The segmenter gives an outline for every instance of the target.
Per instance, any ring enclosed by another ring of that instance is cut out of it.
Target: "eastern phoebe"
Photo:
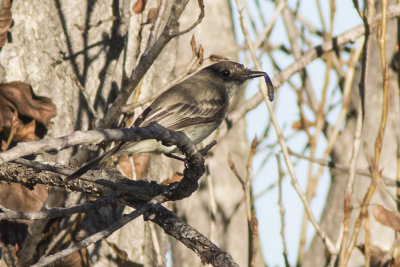
[[[174,131],[183,131],[194,144],[198,144],[212,133],[222,122],[226,116],[230,102],[232,96],[236,94],[249,79],[263,76],[268,87],[268,93],[270,101],[273,101],[273,85],[267,73],[259,71],[253,71],[246,68],[241,64],[229,61],[223,61],[211,65],[202,69],[185,80],[180,83],[173,86],[156,98],[152,104],[144,110],[131,127],[143,127],[155,122],[164,127]],[[156,140],[145,140],[138,142],[123,142],[82,167],[68,177],[70,179],[78,177],[97,165],[99,162],[115,153],[142,153],[146,152],[161,153],[170,153],[177,149],[175,146],[166,147]]]

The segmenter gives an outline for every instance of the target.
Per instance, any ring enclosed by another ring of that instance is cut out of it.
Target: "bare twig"
[[[146,136],[150,137],[151,135],[156,134],[158,130],[152,126],[149,127],[137,128],[109,129],[85,131],[77,131],[65,136],[57,138],[49,138],[38,141],[28,142],[21,142],[15,147],[0,154],[0,164],[14,160],[21,157],[38,153],[59,151],[66,148],[83,144],[99,144],[104,142],[121,141],[132,141],[137,142],[146,139]]]
[[[181,31],[177,32],[170,32],[171,36],[172,37],[176,37],[180,35],[182,35],[189,32],[193,29],[198,25],[200,24],[205,15],[204,9],[204,5],[203,0],[198,0],[198,4],[200,9],[200,13],[197,20],[190,26],[187,28]]]
[[[91,114],[90,114],[95,120],[99,119],[99,116],[97,112],[94,108],[91,102],[90,103],[90,98],[85,89],[79,81],[77,77],[76,76],[71,74],[70,77],[72,80],[74,82],[81,92],[86,102],[88,109]]]
[[[371,244],[370,239],[371,235],[370,228],[370,224],[369,213],[367,209],[365,216],[365,221],[364,225],[365,235],[364,250],[365,266],[371,266],[370,261],[371,263],[371,253],[370,248]]]
[[[259,241],[258,234],[258,220],[256,216],[253,192],[252,187],[252,181],[251,176],[253,160],[255,155],[257,151],[258,142],[257,137],[254,137],[251,146],[250,151],[247,162],[246,171],[245,195],[246,205],[246,210],[250,211],[250,214],[248,214],[249,244],[248,266],[252,267],[256,266],[256,259],[258,251],[258,245]]]
[[[293,151],[289,151],[290,155],[303,159],[314,162],[323,166],[326,166],[332,169],[334,169],[343,172],[349,172],[350,168],[350,167],[339,164],[332,161],[327,160],[318,158],[313,158],[297,153]],[[382,176],[385,185],[388,186],[396,186],[396,182],[393,178],[386,176]],[[359,175],[371,178],[371,173],[368,171],[360,169],[356,169],[355,172],[356,175]]]
[[[235,263],[231,256],[226,252],[222,250],[214,244],[208,239],[173,213],[161,205],[158,205],[151,210],[146,218],[157,224],[169,235],[180,241],[182,243],[197,254],[203,262],[211,264],[212,266],[223,267],[227,266],[238,267],[237,263]]]
[[[157,262],[157,266],[164,266],[165,264],[163,255],[161,253],[161,249],[159,239],[157,235],[157,232],[154,224],[150,223],[148,225],[150,229],[152,242],[154,250],[156,257]]]
[[[255,42],[254,47],[258,48],[266,41],[267,37],[271,31],[273,26],[274,26],[276,21],[281,13],[286,4],[287,3],[283,1],[282,3],[281,1],[275,9],[274,13],[271,18],[267,25],[264,28],[262,33],[258,35],[259,37],[257,41]]]
[[[286,243],[285,232],[285,208],[283,204],[282,197],[282,182],[284,178],[285,173],[284,173],[279,155],[276,155],[276,159],[278,167],[279,175],[278,186],[279,184],[278,199],[278,203],[280,210],[280,216],[281,228],[280,233],[282,241],[283,249],[283,254],[285,265],[286,267],[290,267],[290,264],[288,258],[288,251]]]
[[[207,182],[209,198],[209,204],[210,210],[209,208],[210,216],[210,223],[209,221],[210,227],[210,237],[209,235],[210,240],[215,240],[216,234],[216,221],[218,209],[217,206],[217,202],[216,202],[214,186],[212,176],[207,173]]]
[[[361,102],[360,100],[358,110],[356,126],[356,130],[354,138],[352,153],[350,160],[349,176],[346,188],[344,203],[344,210],[343,227],[342,229],[343,233],[341,243],[342,250],[340,252],[340,258],[344,258],[345,254],[345,246],[346,248],[348,238],[350,221],[350,217],[352,209],[351,203],[351,199],[355,177],[356,171],[356,165],[359,148],[361,140],[362,122],[362,113]]]
[[[153,46],[155,41],[159,34],[159,32],[164,15],[164,13],[166,10],[167,5],[167,1],[163,0],[161,0],[157,9],[157,14],[154,22],[150,31],[149,39],[148,40],[147,47],[151,47]]]
[[[19,219],[34,220],[48,218],[49,219],[57,217],[67,216],[76,213],[86,212],[90,210],[97,209],[105,206],[111,203],[121,195],[115,191],[109,195],[88,203],[81,204],[68,208],[54,208],[37,212],[19,212],[11,210],[5,211],[7,212],[0,213],[0,220],[13,219]]]

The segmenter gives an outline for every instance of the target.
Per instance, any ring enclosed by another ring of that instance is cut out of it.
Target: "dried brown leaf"
[[[118,165],[120,169],[121,169],[124,174],[125,175],[130,178],[134,178],[132,176],[132,169],[130,159],[128,155],[122,155],[122,156],[118,158]]]
[[[150,159],[150,156],[147,154],[139,154],[137,155],[133,155],[134,162],[135,168],[136,179],[138,180],[142,179],[146,176]]]
[[[17,111],[15,111],[12,118],[12,122],[10,132],[10,133],[5,135],[7,135],[7,142],[2,143],[1,150],[2,151],[4,151],[8,149],[12,141],[17,130],[17,128],[19,124],[18,115]]]
[[[136,1],[132,8],[132,11],[137,14],[141,13],[145,9],[146,1],[147,0],[136,0]]]
[[[376,220],[383,225],[387,226],[395,230],[400,230],[400,218],[395,212],[391,211],[380,205],[377,205],[373,210],[373,215]]]
[[[311,127],[315,126],[315,122],[312,122],[308,120],[299,120],[295,121],[292,125],[292,128],[296,130],[305,130]]]
[[[43,205],[44,202],[47,197],[48,193],[48,188],[44,185],[36,185],[33,191],[20,184],[12,183],[14,184],[0,184],[0,204],[10,209],[21,212],[28,212],[39,211]]]
[[[204,60],[204,50],[201,44],[199,46],[198,53],[199,65],[203,65],[202,64]]]
[[[33,120],[32,121],[25,125],[21,124],[19,124],[16,130],[13,140],[14,141],[18,142],[19,141],[23,141],[23,142],[39,140],[39,138],[35,135],[36,129],[36,122],[37,121]]]
[[[235,165],[233,161],[230,153],[228,153],[227,159],[229,167],[231,168],[229,169],[233,169],[231,170],[235,169]]]
[[[70,267],[80,267],[89,266],[87,258],[87,250],[88,249],[84,248],[79,251],[74,252],[71,254],[65,257],[58,263],[57,262],[57,266]]]
[[[182,173],[178,173],[176,172],[172,175],[173,176],[169,178],[162,181],[161,184],[166,185],[177,182],[179,182],[183,179],[184,175]]]
[[[385,266],[380,264],[382,264],[383,263],[387,261],[385,259],[388,253],[380,248],[380,247],[374,245],[370,245],[369,247],[371,263],[371,266]],[[364,255],[365,253],[365,249],[366,249],[364,244],[361,244],[357,246]]]
[[[57,115],[56,107],[49,98],[35,95],[30,85],[19,81],[11,82],[10,83],[0,84],[0,132],[3,132],[7,136],[11,135],[12,130],[16,128],[16,135],[13,140],[16,141],[17,136],[19,141],[27,141],[36,140],[43,137],[46,133],[47,129],[52,126],[51,119]],[[18,120],[15,119],[16,112],[18,115]]]
[[[190,45],[192,49],[193,54],[196,54],[197,50],[195,37],[193,34],[192,37],[190,41]]]
[[[156,18],[158,10],[158,8],[150,8],[147,15],[147,20],[146,24],[153,24]]]

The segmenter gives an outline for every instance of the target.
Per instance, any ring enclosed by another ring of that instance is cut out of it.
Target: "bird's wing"
[[[134,124],[135,127],[141,127],[146,126],[153,122],[155,122],[164,127],[173,130],[178,130],[194,124],[205,123],[213,121],[220,113],[224,113],[227,111],[228,103],[222,99],[211,99],[207,100],[204,100],[199,103],[177,103],[167,106],[149,107],[143,111]]]

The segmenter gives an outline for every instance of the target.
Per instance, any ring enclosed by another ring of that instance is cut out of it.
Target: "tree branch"
[[[150,214],[146,218],[160,226],[167,234],[178,240],[197,254],[198,254],[203,264],[211,264],[214,266],[239,266],[233,260],[229,253],[222,250],[203,235],[167,209],[161,205],[153,207]]]
[[[70,190],[91,193],[108,194],[113,190],[118,190],[137,200],[146,201],[159,194],[169,192],[169,196],[168,200],[175,200],[182,199],[189,196],[197,189],[198,181],[205,171],[203,155],[183,132],[175,132],[164,128],[157,124],[153,124],[147,127],[139,128],[111,129],[107,130],[96,130],[84,132],[79,131],[64,137],[32,142],[21,143],[14,148],[0,154],[0,159],[15,160],[17,156],[24,156],[33,154],[39,151],[52,151],[61,149],[75,145],[86,143],[99,143],[105,141],[133,141],[135,142],[150,139],[155,139],[167,146],[176,145],[179,150],[183,152],[186,158],[186,162],[184,172],[184,178],[177,184],[166,186],[144,181],[132,181],[114,172],[113,173],[102,171],[91,171],[79,179],[67,181],[64,176],[73,173],[60,167],[47,165],[36,162],[32,162],[21,159],[17,159],[17,163],[0,164],[0,180],[19,183],[23,184],[31,188],[37,183],[55,186],[60,186]],[[21,164],[25,164],[40,170],[40,171],[24,168]],[[54,172],[63,174],[54,176]],[[100,176],[101,179],[95,178]]]

